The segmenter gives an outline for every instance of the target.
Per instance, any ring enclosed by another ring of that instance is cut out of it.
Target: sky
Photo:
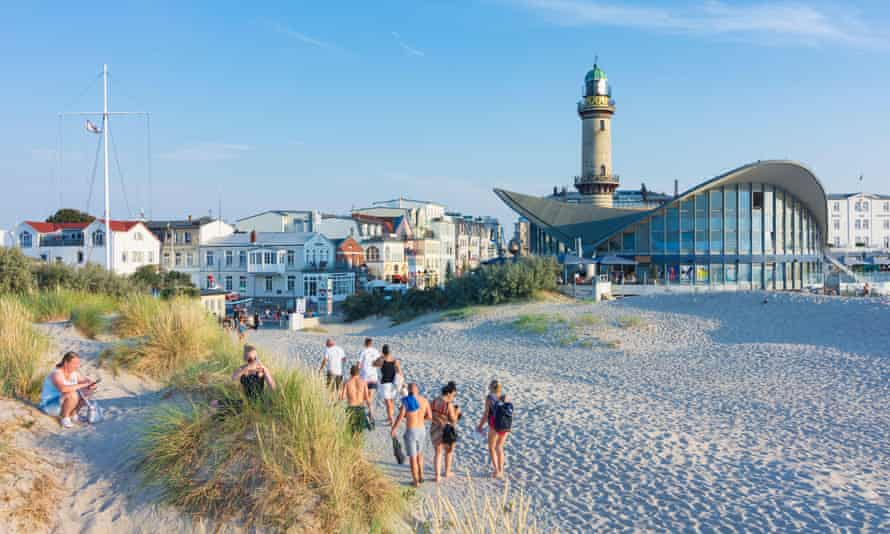
[[[84,117],[58,113],[102,110],[102,63],[109,64],[111,111],[150,111],[150,123],[141,115],[111,117],[111,216],[177,218],[221,213],[228,221],[267,209],[315,209],[337,213],[399,196],[437,201],[458,212],[499,217],[510,236],[515,215],[492,194],[494,186],[539,196],[570,182],[580,169],[580,122],[575,111],[584,76],[596,58],[608,75],[617,107],[612,126],[613,164],[623,188],[671,191],[676,178],[682,190],[727,170],[760,159],[793,159],[812,169],[829,192],[890,191],[890,2],[783,2],[563,0],[403,1],[369,2],[169,2],[7,3],[0,8],[0,104],[4,125],[0,132],[0,229],[27,219],[43,219],[62,205],[101,214],[103,161],[96,159],[99,137],[84,130]]]

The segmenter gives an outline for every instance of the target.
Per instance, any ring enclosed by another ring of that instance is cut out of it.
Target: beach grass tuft
[[[44,366],[50,346],[49,339],[35,328],[31,323],[31,313],[16,297],[4,296],[0,298],[0,317],[4,317],[0,324],[0,394],[33,402],[38,401],[41,384],[40,372]]]
[[[553,321],[549,316],[542,314],[523,314],[516,318],[511,324],[512,328],[520,332],[525,333],[542,335],[547,333]]]
[[[121,300],[116,297],[109,295],[70,290],[58,289],[25,294],[18,297],[22,303],[31,313],[32,319],[37,322],[64,321],[71,319],[73,311],[77,309],[94,309],[99,310],[103,313],[109,313],[117,309]]]
[[[459,321],[469,319],[475,317],[480,312],[479,308],[472,306],[465,307],[449,310],[442,313],[440,317],[445,320],[452,321]]]
[[[115,334],[123,338],[128,337],[137,337],[146,335],[152,322],[158,317],[165,306],[165,301],[146,295],[135,295],[122,301],[118,307],[118,315],[115,319],[113,329]]]
[[[189,512],[227,520],[236,519],[252,526],[280,531],[296,530],[303,531],[347,532],[367,531],[369,525],[389,525],[401,515],[404,503],[397,486],[362,456],[362,439],[348,431],[345,413],[329,392],[320,376],[303,368],[286,371],[274,370],[279,388],[268,392],[262,402],[248,402],[233,383],[214,381],[215,386],[203,388],[202,402],[193,404],[190,408],[168,407],[156,412],[142,442],[143,468],[149,482],[160,487],[165,501]],[[208,372],[211,359],[197,364],[202,370],[183,373],[179,378],[186,382]],[[211,397],[224,407],[215,410],[206,406]]]
[[[529,498],[522,493],[511,492],[510,484],[505,482],[503,491],[500,495],[492,494],[479,495],[468,472],[464,498],[458,500],[439,493],[429,496],[423,500],[421,513],[425,519],[419,530],[431,534],[487,534],[499,532],[507,532],[517,534],[540,534],[545,532],[537,526]]]

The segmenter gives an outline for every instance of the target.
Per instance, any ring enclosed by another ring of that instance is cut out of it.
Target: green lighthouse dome
[[[607,79],[606,73],[595,64],[592,70],[587,73],[585,77],[585,82],[595,81],[593,80]]]

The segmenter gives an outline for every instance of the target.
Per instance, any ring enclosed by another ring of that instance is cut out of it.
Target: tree
[[[46,219],[46,222],[53,223],[90,223],[94,221],[95,217],[79,210],[71,208],[62,208]]]

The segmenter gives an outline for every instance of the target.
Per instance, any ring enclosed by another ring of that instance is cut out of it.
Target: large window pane
[[[737,214],[737,187],[734,185],[724,187],[724,251],[727,253],[735,253],[737,250],[737,229],[738,225]]]
[[[711,280],[712,284],[721,284],[724,282],[723,277],[723,264],[711,264],[710,267]]]
[[[763,289],[763,283],[762,279],[763,273],[763,267],[761,263],[755,263],[751,265],[752,287],[755,289]]]
[[[665,250],[665,221],[663,215],[659,214],[660,215],[654,215],[651,219],[651,240],[652,252],[655,254],[664,254]]]
[[[764,242],[764,254],[772,254],[774,250],[775,238],[774,211],[774,204],[775,198],[772,186],[764,186],[764,228],[763,232]]]
[[[783,254],[785,249],[784,226],[784,193],[780,190],[777,189],[775,193],[775,254]]]
[[[751,253],[760,255],[763,251],[763,199],[762,184],[753,184],[752,197],[758,200],[752,203],[751,236],[752,244]]]
[[[738,266],[738,281],[740,285],[746,288],[751,287],[751,264],[747,263],[740,263]]]
[[[725,282],[734,284],[738,281],[737,274],[737,268],[735,264],[725,264]]]
[[[695,274],[696,284],[702,284],[707,285],[709,281],[709,265],[695,265]]]
[[[690,199],[681,203],[680,210],[680,229],[681,233],[680,252],[686,254],[694,252],[694,236],[695,232],[694,221],[694,201]]]
[[[707,253],[708,249],[708,197],[706,193],[702,195],[696,195],[695,200],[695,253],[700,254]]]
[[[718,190],[709,192],[710,208],[709,226],[710,230],[710,250],[711,254],[721,254],[723,249],[723,196],[722,191]]]
[[[675,254],[679,253],[680,238],[679,223],[679,209],[675,207],[666,209],[667,242],[667,252],[671,254]]]
[[[751,193],[750,184],[740,184],[738,194],[738,231],[739,247],[738,249],[740,254],[747,254],[751,252]]]

